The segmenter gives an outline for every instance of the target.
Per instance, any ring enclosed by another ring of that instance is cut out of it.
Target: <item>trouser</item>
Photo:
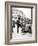
[[[17,25],[17,33],[19,33],[19,27]]]

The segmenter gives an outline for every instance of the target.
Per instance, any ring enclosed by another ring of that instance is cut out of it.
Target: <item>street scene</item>
[[[13,12],[12,10],[12,37],[10,41],[16,40],[23,39],[24,39],[28,37],[32,37],[32,20],[31,13],[31,9],[27,9],[19,8],[12,8]],[[13,37],[13,40],[12,39]]]

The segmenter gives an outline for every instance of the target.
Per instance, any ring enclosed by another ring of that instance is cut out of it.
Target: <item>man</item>
[[[21,26],[20,21],[20,17],[18,17],[17,24],[17,33],[19,33],[19,27]]]

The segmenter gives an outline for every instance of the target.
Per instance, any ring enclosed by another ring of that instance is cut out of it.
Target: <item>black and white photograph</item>
[[[8,41],[10,43],[19,43],[23,42],[27,43],[32,42],[36,42],[37,38],[36,40],[36,27],[37,29],[36,24],[36,17],[37,13],[36,15],[37,9],[36,11],[37,5],[36,4],[26,3],[21,3],[17,2],[19,3],[12,2],[14,3],[10,2],[7,4],[6,2],[7,5],[5,6],[8,6],[6,10],[7,10],[6,14],[7,12],[7,31],[6,35],[7,33],[6,38],[7,38],[6,41],[7,39],[6,43]]]
[[[27,38],[31,38],[32,36],[32,17],[31,12],[32,8],[24,8],[12,7],[12,37],[13,39],[18,41],[19,40],[25,40]],[[12,39],[11,40],[12,42]]]

